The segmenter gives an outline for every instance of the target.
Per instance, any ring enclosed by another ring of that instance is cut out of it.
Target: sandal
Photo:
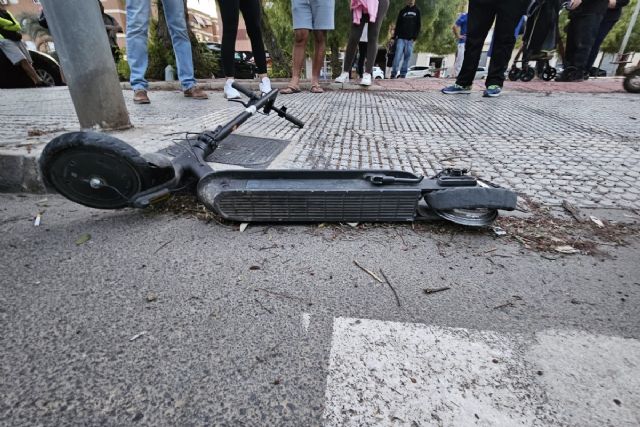
[[[312,85],[310,91],[312,93],[324,93],[324,91],[320,85]]]
[[[279,91],[280,94],[292,94],[299,93],[302,91],[298,88],[293,86],[287,86],[287,87]]]

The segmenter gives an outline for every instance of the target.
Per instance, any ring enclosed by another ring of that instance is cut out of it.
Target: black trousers
[[[587,71],[591,69],[594,65],[596,59],[600,50],[601,45],[604,40],[610,31],[617,22],[617,20],[602,20],[590,53],[585,69]]]
[[[267,73],[266,57],[261,30],[261,8],[259,0],[219,0],[220,11],[223,25],[222,48],[222,60],[224,72],[226,77],[234,77],[234,64],[235,46],[238,28],[239,14],[241,10],[246,26],[247,33],[251,43],[252,49],[258,73],[263,74]]]
[[[574,67],[583,71],[587,69],[590,54],[595,42],[602,20],[607,9],[608,0],[585,0],[580,7],[570,13],[569,17],[570,21],[567,27],[567,43],[564,61],[565,68],[570,67]]]
[[[471,85],[474,79],[482,52],[483,44],[495,19],[495,26],[491,59],[485,86],[497,85],[502,86],[505,79],[504,75],[515,44],[514,31],[528,4],[528,0],[470,0],[469,4],[467,33],[464,58],[461,70],[456,81],[457,85],[466,86]]]

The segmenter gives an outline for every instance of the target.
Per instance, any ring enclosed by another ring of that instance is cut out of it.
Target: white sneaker
[[[260,92],[264,94],[269,93],[272,89],[270,79],[267,77],[263,77],[259,85]]]
[[[369,73],[364,73],[360,82],[360,85],[365,86],[371,86],[372,82],[372,75]]]
[[[340,76],[335,79],[335,82],[338,83],[348,83],[349,81],[349,73],[343,71]]]
[[[227,80],[224,86],[224,97],[227,99],[240,99],[241,95],[236,89],[232,87],[232,85],[234,81],[233,79],[227,79]]]

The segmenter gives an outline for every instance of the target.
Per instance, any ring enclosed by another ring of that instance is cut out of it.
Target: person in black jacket
[[[591,76],[597,76],[598,69],[593,66],[600,50],[600,46],[610,31],[620,18],[621,16],[621,11],[623,7],[629,4],[630,0],[609,0],[608,8],[603,18],[597,33],[585,70],[588,70]]]
[[[566,31],[567,35],[564,63],[564,70],[556,79],[556,81],[567,82],[581,82],[588,73],[587,63],[597,35],[601,23],[609,5],[609,0],[572,0],[569,6],[569,17],[570,21]]]
[[[419,35],[421,28],[421,16],[420,11],[415,5],[415,0],[407,0],[407,6],[402,9],[399,13],[396,22],[394,35],[395,43],[395,54],[391,74],[391,78],[395,78],[397,74],[401,60],[402,64],[398,77],[403,78],[405,77],[413,50],[413,44]]]

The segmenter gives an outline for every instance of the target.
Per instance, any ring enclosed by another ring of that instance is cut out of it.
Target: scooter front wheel
[[[515,209],[517,202],[517,195],[512,191],[480,182],[477,187],[463,187],[451,188],[429,192],[425,196],[425,201],[435,214],[442,218],[461,225],[478,227],[490,225],[497,217],[498,209],[509,210]]]
[[[146,161],[137,150],[120,140],[111,136],[95,132],[73,132],[60,135],[47,144],[40,159],[40,167],[46,184],[56,189],[60,194],[73,201],[89,207],[103,209],[118,209],[129,205],[131,197],[147,187],[145,176],[149,167]]]

